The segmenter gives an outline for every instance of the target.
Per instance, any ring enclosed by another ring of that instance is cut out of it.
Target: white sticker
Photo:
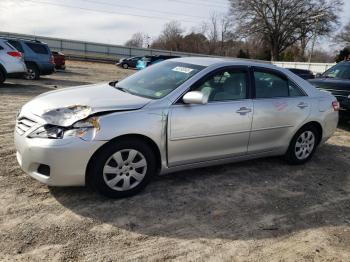
[[[193,71],[193,69],[184,67],[176,66],[178,67],[173,68],[172,70],[174,71],[183,73],[188,74]]]

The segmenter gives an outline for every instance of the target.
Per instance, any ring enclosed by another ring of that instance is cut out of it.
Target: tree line
[[[342,29],[338,35],[333,34],[340,26],[339,15],[343,7],[343,0],[228,0],[230,5],[227,14],[212,13],[208,20],[201,23],[197,26],[186,32],[179,21],[172,21],[165,24],[159,36],[150,41],[150,36],[141,32],[136,33],[124,44],[134,47],[147,47],[168,50],[244,58],[261,59],[261,60],[308,61],[307,50],[313,45],[317,37],[321,37],[331,39],[346,46],[350,44],[350,23]],[[317,50],[313,52],[313,61],[328,62],[333,59],[328,53]],[[338,54],[338,60],[342,58],[342,54]]]

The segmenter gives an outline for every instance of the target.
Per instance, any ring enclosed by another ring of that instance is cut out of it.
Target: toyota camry
[[[89,185],[104,195],[116,198],[130,196],[144,188],[154,175],[188,169],[270,156],[284,156],[287,162],[293,164],[302,164],[308,161],[315,152],[316,148],[332,136],[337,126],[339,105],[335,97],[329,93],[318,90],[309,83],[287,70],[269,64],[248,61],[213,58],[190,58],[172,59],[156,64],[119,81],[68,88],[42,94],[23,106],[17,117],[14,135],[18,162],[22,169],[32,177],[50,186],[80,186]]]

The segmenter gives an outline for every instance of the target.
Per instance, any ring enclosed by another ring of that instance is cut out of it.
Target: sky
[[[131,37],[133,33],[140,32],[146,33],[154,39],[161,31],[165,23],[174,20],[180,21],[183,27],[188,31],[192,28],[196,28],[204,21],[208,20],[212,13],[225,14],[228,10],[228,0],[222,0],[111,0],[0,0],[0,31],[39,35],[113,44],[123,44]],[[342,23],[350,22],[350,0],[344,0],[345,4],[341,19]],[[320,41],[319,45],[323,47],[327,47],[327,43]]]

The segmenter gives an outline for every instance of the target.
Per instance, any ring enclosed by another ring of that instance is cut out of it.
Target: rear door
[[[207,104],[201,105],[190,105],[182,103],[182,99],[172,106],[170,110],[168,130],[168,156],[169,166],[174,166],[186,164],[197,163],[203,161],[226,158],[246,154],[250,131],[253,111],[253,105],[249,95],[250,80],[247,68],[226,68],[215,72],[204,78],[192,87],[192,91],[200,91],[208,96],[209,100]]]
[[[251,134],[248,149],[248,153],[259,153],[282,149],[288,146],[291,137],[296,127],[306,120],[310,113],[311,104],[308,97],[300,87],[290,80],[282,73],[278,71],[255,67],[253,69],[255,92],[255,98],[253,99],[254,111]]]

